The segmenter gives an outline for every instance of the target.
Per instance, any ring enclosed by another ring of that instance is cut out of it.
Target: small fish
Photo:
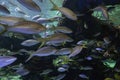
[[[55,43],[59,43],[72,42],[73,40],[73,39],[66,35],[62,33],[57,33],[55,34],[54,34],[48,37],[48,39],[46,43],[47,44]]]
[[[72,20],[75,20],[76,22],[77,18],[77,15],[71,10],[67,8],[63,7],[59,7],[51,0],[49,1],[53,4],[53,8],[50,10],[58,10],[64,15],[68,18]]]
[[[26,46],[31,46],[35,45],[39,43],[39,41],[32,39],[28,39],[30,40],[26,40],[21,43],[21,45]]]
[[[60,67],[56,70],[59,72],[64,72],[68,70],[69,69],[67,69],[63,67]]]
[[[47,56],[54,55],[57,50],[53,47],[43,47],[39,49],[32,54],[26,61],[26,62],[30,60],[33,56],[40,56],[38,57]]]
[[[15,73],[20,75],[23,76],[24,76],[30,73],[31,72],[23,67],[20,67],[20,69],[19,67]]]
[[[63,78],[67,75],[65,74],[59,74],[59,75],[55,77],[54,76],[52,80],[63,80]]]
[[[41,12],[41,10],[39,6],[32,0],[17,0],[19,3],[28,9],[33,11],[40,12]]]
[[[0,56],[0,68],[2,68],[16,61],[18,59],[16,57],[10,56]]]
[[[37,34],[46,30],[45,26],[43,26],[43,25],[36,22],[28,21],[22,21],[17,23],[13,26],[8,28],[8,31],[16,32],[26,34]]]
[[[56,55],[67,55],[71,53],[72,51],[72,49],[68,48],[63,48],[59,50],[56,52]]]
[[[90,61],[90,60],[94,59],[90,56],[86,57],[85,59]]]
[[[96,11],[101,11],[104,18],[108,20],[109,19],[109,15],[106,7],[104,6],[99,6],[91,10]]]
[[[77,55],[82,51],[83,47],[81,46],[75,46],[73,49],[72,53],[69,55],[69,58],[73,57]]]
[[[72,33],[72,30],[71,29],[64,26],[58,26],[56,27],[55,28],[55,32],[59,32],[68,34]]]
[[[79,77],[85,79],[89,80],[89,77],[84,74],[79,74]]]
[[[5,14],[10,14],[10,12],[4,5],[0,5],[0,12],[7,13]]]
[[[63,18],[61,17],[54,17],[50,18],[38,18],[36,21],[36,22],[41,23],[49,23],[60,20],[61,19]]]

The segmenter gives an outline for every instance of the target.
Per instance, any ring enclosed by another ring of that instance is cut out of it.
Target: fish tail
[[[51,10],[58,10],[58,6],[51,0],[49,1],[53,4],[53,8],[52,6]]]

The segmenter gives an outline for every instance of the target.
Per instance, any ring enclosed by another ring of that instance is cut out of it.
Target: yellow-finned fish
[[[64,15],[68,18],[72,20],[75,20],[76,22],[77,18],[77,15],[71,10],[67,8],[63,7],[59,7],[51,0],[49,1],[53,4],[53,8],[50,10],[58,10]]]

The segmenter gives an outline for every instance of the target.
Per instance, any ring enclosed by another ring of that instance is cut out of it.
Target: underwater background
[[[93,30],[98,32],[90,37],[83,37],[84,34],[76,33],[76,36],[71,35],[73,31],[68,27],[59,25],[66,17],[73,20],[74,16],[66,12],[70,9],[63,9],[63,13],[58,9],[56,10],[52,8],[54,4],[61,8],[64,0],[0,0],[0,80],[120,80],[120,5],[116,4],[117,5],[110,5],[104,6],[107,8],[100,7],[100,10],[93,10],[92,16],[94,16],[92,20],[99,22],[94,26],[102,26],[102,30],[100,27],[101,32],[99,33],[99,30],[95,29]],[[85,35],[90,36],[89,32],[92,33],[91,29],[88,29],[88,24],[84,24]],[[104,15],[109,15],[109,19],[105,19]],[[30,7],[24,2],[25,1],[30,4]],[[77,14],[78,17],[85,14]],[[79,23],[79,20],[76,20],[76,23]],[[70,24],[73,21],[69,21]],[[89,30],[88,33],[85,30]],[[97,21],[97,19],[100,20],[101,21]]]

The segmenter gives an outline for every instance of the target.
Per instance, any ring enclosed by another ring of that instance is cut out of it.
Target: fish
[[[0,68],[2,68],[6,66],[11,64],[17,60],[17,58],[12,56],[0,56]]]
[[[72,53],[68,56],[69,58],[73,57],[77,55],[82,51],[83,47],[81,46],[76,46],[72,49]]]
[[[36,12],[41,12],[41,8],[32,0],[17,0],[19,3],[28,9]]]
[[[53,4],[53,8],[50,10],[56,10],[60,11],[63,15],[69,19],[76,21],[77,21],[77,15],[71,10],[65,7],[59,7],[51,0],[49,1]]]
[[[59,72],[64,72],[68,70],[69,69],[67,69],[63,67],[60,67],[56,70]]]
[[[61,33],[57,33],[55,34],[54,34],[50,36],[48,36],[48,40],[47,40],[46,44],[54,44],[59,43],[72,42],[74,40],[65,34]]]
[[[5,25],[12,26],[19,22],[24,21],[26,20],[24,19],[19,17],[9,16],[0,16],[0,23]]]
[[[41,23],[50,23],[56,21],[58,21],[64,17],[53,17],[51,18],[38,18],[36,21],[36,22]]]
[[[64,26],[57,26],[56,28],[55,26],[55,30],[54,28],[55,32],[59,32],[69,34],[73,32],[71,29]]]
[[[85,59],[90,61],[90,60],[94,59],[90,56],[86,56],[88,57],[85,57]]]
[[[60,74],[57,76],[52,78],[52,80],[63,80],[63,78],[67,75],[65,74]]]
[[[36,22],[28,21],[22,21],[17,23],[13,26],[8,28],[7,30],[9,31],[21,33],[26,34],[37,34],[46,30],[45,26],[43,26],[43,25]]]
[[[15,73],[20,75],[23,76],[24,76],[30,73],[31,72],[23,67],[21,67],[17,69]]]
[[[0,5],[0,12],[2,12],[6,14],[10,14],[9,8],[8,10],[4,5]]]
[[[54,54],[59,55],[67,55],[71,53],[72,51],[72,49],[70,48],[63,48],[59,50]]]
[[[33,39],[29,39],[24,41],[20,44],[24,46],[29,46],[27,47],[35,45],[41,42],[38,41]]]
[[[98,6],[90,10],[97,11],[101,11],[103,16],[106,20],[109,20],[109,15],[106,7],[104,6]]]
[[[89,80],[89,77],[82,73],[78,75],[80,76],[78,77]]]
[[[32,57],[36,56],[40,57],[47,56],[54,55],[57,50],[53,47],[47,46],[48,47],[44,47],[40,48],[32,54],[30,56],[26,61],[26,62],[30,60]]]

